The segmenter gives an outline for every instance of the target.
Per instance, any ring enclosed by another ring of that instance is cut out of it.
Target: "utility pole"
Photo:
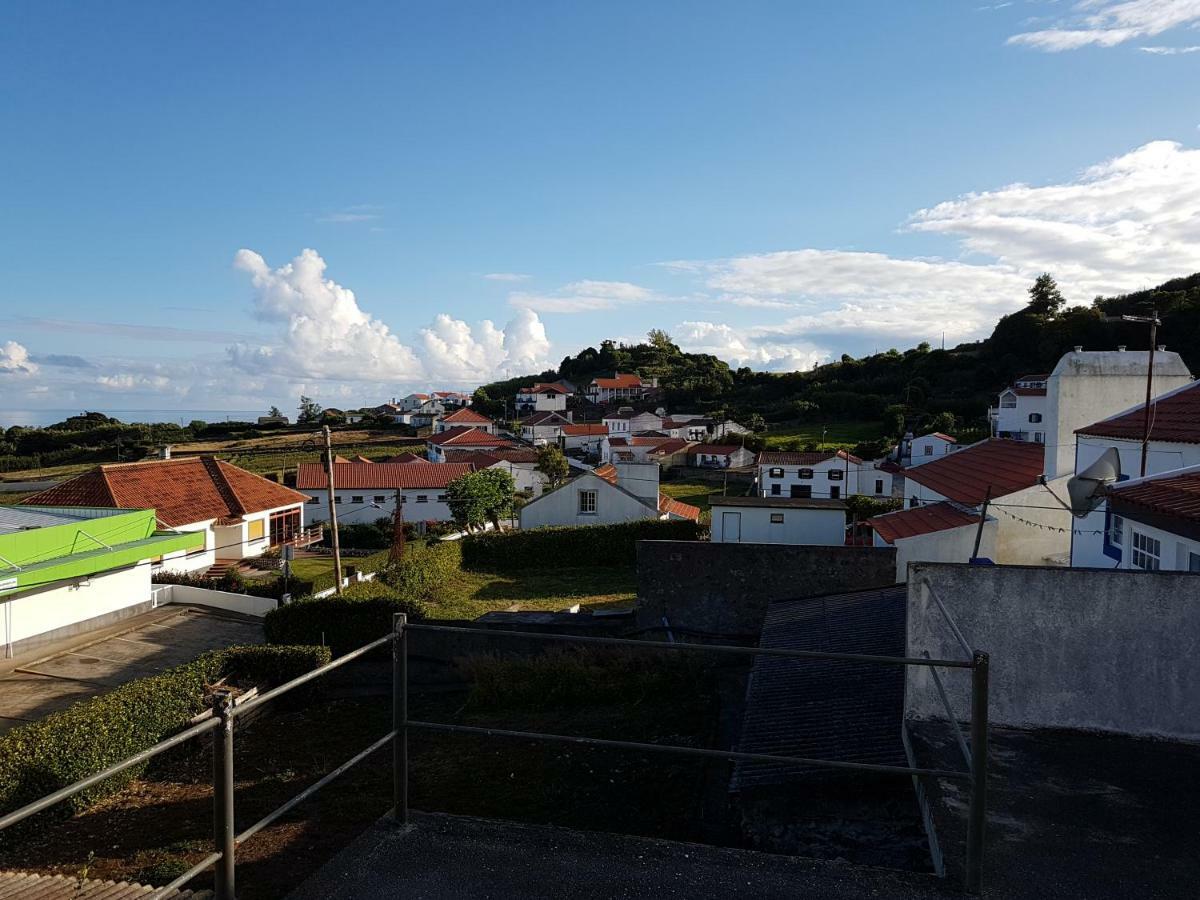
[[[403,559],[405,548],[405,537],[403,513],[403,498],[402,489],[397,488],[395,495],[395,508],[393,520],[393,538],[389,556],[389,562],[398,562]]]
[[[1140,462],[1140,477],[1146,476],[1148,449],[1152,420],[1153,376],[1153,368],[1156,348],[1157,328],[1161,323],[1155,306],[1149,316],[1122,315],[1118,317],[1106,317],[1105,321],[1122,321],[1149,324],[1149,348],[1145,404],[1143,412],[1143,431]]]
[[[980,519],[975,538],[971,560],[978,558],[984,525],[986,521],[992,489],[991,483],[987,488],[980,515]]]
[[[341,595],[343,591],[342,580],[342,572],[338,526],[335,504],[335,490],[334,467],[330,427],[326,424],[323,429],[327,478],[328,507],[334,560],[335,588],[336,594]]]

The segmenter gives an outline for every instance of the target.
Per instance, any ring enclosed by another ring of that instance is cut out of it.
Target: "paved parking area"
[[[123,623],[121,628],[102,634],[84,635],[27,659],[6,660],[0,683],[0,733],[66,707],[79,700],[105,692],[121,684],[190,661],[206,651],[228,646],[263,642],[261,622],[250,618],[185,607],[165,607]]]

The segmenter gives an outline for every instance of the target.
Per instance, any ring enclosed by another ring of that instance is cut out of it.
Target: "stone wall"
[[[664,616],[673,630],[736,637],[757,638],[768,602],[891,585],[895,582],[896,550],[892,548],[660,541],[640,541],[637,545],[638,596],[637,621],[640,629],[661,629]]]
[[[924,651],[941,658],[962,658],[966,655],[952,635],[930,592],[941,600],[971,646],[990,654],[990,720],[995,724],[1028,727],[1057,727],[1200,740],[1200,668],[1195,664],[1200,644],[1200,574],[1019,566],[973,566],[961,564],[914,563],[909,568],[908,651],[913,657]],[[917,718],[944,718],[943,709],[927,670],[909,667],[905,712]],[[948,669],[943,677],[956,717],[965,720],[969,714],[968,672]]]

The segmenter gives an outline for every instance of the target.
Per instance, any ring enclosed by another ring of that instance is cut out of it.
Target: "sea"
[[[196,420],[212,423],[231,421],[254,421],[260,416],[266,415],[266,410],[143,409],[128,409],[90,408],[86,411],[99,412],[125,423],[171,423],[185,426]],[[0,429],[18,425],[28,427],[44,427],[61,421],[73,415],[82,414],[83,409],[0,409]]]

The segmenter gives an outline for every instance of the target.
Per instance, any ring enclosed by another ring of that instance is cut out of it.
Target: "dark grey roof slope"
[[[907,765],[899,734],[903,715],[904,666],[825,660],[802,660],[763,656],[756,658],[749,681],[741,739],[737,749],[743,752],[789,755],[832,760]],[[770,603],[759,642],[763,648],[904,656],[906,588],[900,585],[881,589]],[[731,791],[846,773],[831,769],[756,762],[736,763],[731,785]]]

